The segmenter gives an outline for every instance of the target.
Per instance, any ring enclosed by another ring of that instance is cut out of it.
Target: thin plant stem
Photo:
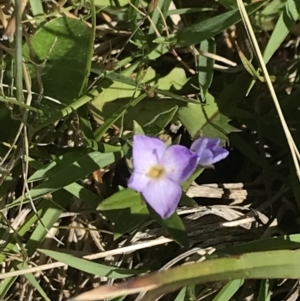
[[[22,1],[20,0],[15,0],[16,20],[15,42],[15,63],[16,73],[15,77],[16,83],[16,97],[18,101],[22,102],[24,101],[23,88],[23,82],[22,61]]]

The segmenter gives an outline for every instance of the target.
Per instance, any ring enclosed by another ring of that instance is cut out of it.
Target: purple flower
[[[162,218],[167,218],[173,214],[177,207],[182,193],[180,183],[186,180],[193,172],[197,165],[198,156],[185,147],[178,145],[173,145],[167,148],[161,140],[141,135],[135,135],[133,141],[133,164],[134,170],[128,182],[128,187],[142,193],[146,201]]]
[[[227,150],[220,146],[220,141],[219,139],[204,137],[202,138],[196,139],[192,144],[190,149],[198,155],[198,164],[204,167],[209,166],[227,157],[229,153]]]

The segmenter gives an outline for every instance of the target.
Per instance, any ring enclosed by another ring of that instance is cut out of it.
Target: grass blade
[[[123,278],[138,274],[139,271],[122,269],[118,267],[111,266],[100,264],[83,259],[75,257],[71,255],[60,252],[53,251],[40,249],[39,251],[52,258],[67,265],[82,271],[92,274],[105,277],[114,278],[118,279],[119,278]]]
[[[299,164],[300,158],[300,154],[288,127],[280,105],[274,88],[269,74],[267,69],[255,35],[249,19],[249,17],[242,0],[237,0],[237,2],[245,27],[250,39],[262,70],[265,77],[266,82],[280,119],[290,150],[298,177],[300,181],[300,168]]]
[[[274,29],[266,47],[263,56],[266,65],[270,59],[290,32],[290,29],[292,26],[298,19],[300,12],[300,2],[293,0],[287,0],[284,9],[279,18]]]
[[[237,256],[208,260],[178,267],[144,276],[115,286],[104,286],[82,294],[71,301],[95,300],[99,300],[99,294],[103,298],[110,298],[125,295],[138,293],[147,290],[153,291],[146,294],[142,300],[146,301],[156,300],[157,297],[163,294],[174,291],[187,285],[216,281],[227,281],[230,279],[268,279],[285,278],[298,279],[300,276],[300,250],[293,251],[287,250],[281,250],[277,251],[250,253]]]

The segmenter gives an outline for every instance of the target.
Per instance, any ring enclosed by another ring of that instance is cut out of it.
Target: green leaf
[[[155,33],[155,30],[154,25],[158,31],[161,32],[164,30],[165,26],[164,20],[161,18],[166,18],[166,15],[169,9],[170,4],[171,0],[159,0],[157,4],[154,0],[151,4],[150,2],[150,6],[152,3],[156,3],[156,6],[154,7],[152,12],[150,12],[151,14],[152,23],[149,29],[148,33],[149,35]]]
[[[19,237],[21,237],[28,233],[29,229],[32,229],[35,222],[39,220],[38,217],[40,217],[41,222],[39,222],[31,235],[27,241],[26,247],[28,256],[32,256],[36,251],[36,247],[40,245],[44,239],[47,233],[45,228],[50,229],[60,216],[61,212],[64,210],[71,200],[65,192],[61,191],[57,193],[54,193],[52,199],[55,203],[45,200],[37,206],[37,215],[34,211],[28,216],[23,224],[17,229],[17,233]],[[14,283],[17,277],[12,277],[8,279],[11,281],[4,281],[0,287],[0,295],[5,294],[5,290]],[[12,241],[7,244],[4,250],[1,254],[0,259],[1,263],[5,259],[4,255],[8,252],[12,252],[15,247],[15,243]],[[33,286],[36,286],[36,282],[31,274],[27,274],[26,276]],[[26,269],[28,268],[27,264],[25,267],[22,262],[22,264],[15,266],[15,269]],[[36,288],[43,296],[43,290],[38,286]]]
[[[177,298],[173,301],[184,301],[187,294],[187,288],[185,287],[183,288],[182,288],[176,297]]]
[[[97,208],[97,210],[104,211],[104,213],[114,224],[114,234],[115,238],[119,237],[122,234],[129,232],[147,220],[149,216],[148,210],[140,194],[131,189],[123,189],[110,197],[104,200]]]
[[[85,138],[84,141],[88,147],[89,147],[94,150],[98,151],[102,153],[111,153],[109,152],[119,153],[121,158],[122,157],[127,153],[126,152],[124,146],[127,144],[122,145],[118,143],[117,145],[113,145],[105,143],[99,142],[93,139],[89,139]]]
[[[151,207],[148,207],[151,214],[155,219],[167,232],[177,243],[185,247],[189,247],[189,242],[185,227],[181,219],[175,211],[170,217],[166,219],[162,219]]]
[[[133,121],[133,131],[135,135],[145,135],[144,129],[142,127],[139,123],[134,120]]]
[[[44,116],[48,118],[46,118],[42,119],[42,123],[38,118],[34,125],[33,132],[37,132],[47,126],[69,115],[74,112],[78,109],[94,99],[94,97],[99,94],[96,90],[92,90],[87,93],[70,104],[61,108],[61,106],[58,108],[54,108],[52,104],[50,109],[50,107],[44,107],[44,110],[48,110],[49,116]],[[50,106],[50,103],[47,104]]]
[[[65,190],[77,198],[81,200],[85,203],[86,206],[81,209],[87,208],[90,209],[96,209],[98,205],[101,200],[101,196],[98,195],[94,193],[90,190],[77,183],[72,183],[72,184],[65,186],[64,189]]]
[[[194,172],[186,181],[181,184],[182,189],[185,193],[186,192],[193,182],[194,181],[196,180],[205,169],[202,167],[198,166]]]
[[[71,197],[66,191],[60,191],[55,193],[54,192],[51,203],[49,200],[44,200],[38,205],[37,209],[39,216],[39,222],[32,233],[26,245],[27,252],[28,256],[33,256],[37,248],[40,246],[48,232],[46,229],[51,229],[56,222],[59,218],[61,214],[71,201]]]
[[[239,132],[240,130],[234,127],[229,124],[230,120],[228,117],[220,113],[216,113],[218,114],[213,115],[207,123],[202,127],[201,131],[203,136],[213,137],[214,138],[218,138],[225,142],[226,141],[228,140],[227,135],[234,132]]]
[[[241,244],[227,249],[226,252],[222,252],[222,254],[226,253],[227,254],[233,254],[231,255],[253,252],[266,251],[285,249],[300,249],[300,234],[294,234],[292,235],[287,235],[276,237],[258,240],[246,243]]]
[[[200,89],[201,97],[202,100],[205,100],[208,90],[212,82],[214,73],[214,59],[200,54],[198,58],[198,80]],[[215,54],[216,50],[216,44],[213,38],[208,40],[205,40],[200,43],[200,50],[208,53]]]
[[[146,94],[141,94],[138,98],[133,98],[123,106],[117,110],[109,117],[107,119],[95,132],[94,134],[96,140],[100,140],[109,128],[117,121],[128,112],[129,109],[133,108],[143,100],[146,96]]]
[[[33,174],[32,175],[28,180],[29,184],[31,182],[40,181],[54,176],[61,170],[67,166],[72,164],[82,157],[85,153],[84,151],[79,152],[78,151],[74,152],[69,152],[63,155],[56,158],[55,160],[39,169]]]
[[[140,195],[140,193],[138,193],[131,189],[124,189],[114,194],[110,197],[104,200],[97,208],[97,210],[102,211],[118,210],[120,209],[138,207],[145,206],[142,201]]]
[[[244,280],[242,279],[237,279],[229,282],[222,288],[214,298],[213,301],[229,301],[243,284],[244,284]]]
[[[198,207],[198,206],[197,202],[193,199],[189,197],[184,193],[183,193],[179,203],[180,206],[194,207]]]
[[[105,76],[111,80],[104,82],[107,84],[103,84],[103,91],[91,102],[90,107],[91,113],[97,122],[102,125],[95,131],[95,140],[99,139],[108,128],[114,124],[118,126],[122,125],[124,129],[131,130],[133,127],[132,120],[136,121],[143,127],[151,122],[155,117],[163,112],[172,111],[177,106],[185,106],[188,100],[176,93],[183,88],[188,81],[185,72],[182,68],[174,68],[170,73],[161,78],[152,68],[148,68],[145,72],[143,79],[139,82],[127,76],[113,72],[109,73]],[[140,97],[142,92],[144,92],[148,86],[145,84],[153,86],[151,88],[156,93],[156,97],[147,97],[138,102],[131,97]],[[119,122],[123,116],[123,123]]]
[[[133,270],[129,270],[111,266],[100,264],[87,260],[76,257],[69,254],[64,253],[50,250],[39,249],[39,251],[48,256],[52,258],[69,266],[84,272],[95,275],[105,277],[116,279],[120,278],[124,278],[138,274],[140,272]]]
[[[300,13],[300,2],[297,0],[287,0],[283,10],[269,39],[263,55],[264,60],[266,64],[277,50],[281,44],[288,35],[293,24],[298,20]]]
[[[38,25],[39,24],[45,20],[43,7],[42,2],[41,0],[30,0],[31,9],[34,17],[35,17],[35,21]]]
[[[158,43],[176,44],[176,47],[184,47],[199,43],[203,41],[213,37],[229,27],[241,21],[241,17],[240,13],[238,9],[233,10],[225,13],[205,20],[178,32],[175,36],[171,36],[170,38],[159,38],[155,40]],[[246,9],[249,15],[252,14],[260,8],[264,4],[260,3],[254,3],[247,6]]]
[[[265,64],[267,64],[275,52],[277,51],[284,40],[290,33],[290,30],[293,24],[298,20],[300,12],[300,8],[299,1],[287,0],[286,5],[285,3],[284,9],[279,18],[274,29],[266,47],[263,56]],[[255,82],[256,75],[252,81],[248,89],[247,94],[249,94]],[[256,71],[253,72],[257,73]],[[254,67],[251,68],[254,69]]]
[[[115,297],[123,295],[135,294],[147,290],[149,290],[140,301],[152,301],[162,295],[176,290],[188,285],[213,282],[216,281],[226,281],[240,279],[280,279],[285,278],[296,279],[300,279],[300,250],[280,250],[278,251],[273,251],[244,254],[238,256],[234,256],[215,259],[211,259],[182,266],[140,277],[135,280],[131,280],[130,284],[126,282],[119,286],[103,286],[97,289],[97,294],[104,298]]]
[[[185,127],[188,131],[191,136],[194,137],[200,134],[200,129],[206,124],[207,120],[202,109],[201,105],[195,104],[189,104],[185,107],[183,107],[179,109],[178,114],[180,120]],[[214,114],[218,112],[218,108],[216,104],[213,100],[212,96],[208,95],[207,94],[206,104],[206,111],[209,119],[210,118],[211,118]]]
[[[51,299],[49,299],[47,294],[43,289],[42,287],[33,274],[29,273],[24,275],[32,286],[34,287],[36,291],[38,291],[41,296],[42,296],[45,301],[51,301]],[[19,263],[18,265],[14,265],[16,268],[16,270],[28,269],[29,267],[26,262],[22,262],[24,263]]]
[[[11,277],[7,278],[1,281],[0,288],[0,297],[2,300],[7,297],[7,294],[9,290],[12,286],[17,278],[18,277]]]
[[[30,195],[32,200],[35,200],[45,195],[45,194],[52,193],[80,179],[96,170],[115,162],[115,153],[105,153],[103,154],[95,151],[85,155],[76,161],[71,164],[69,164],[62,169],[53,174],[50,178],[34,188],[30,190]],[[25,203],[29,201],[29,197],[26,193],[24,199],[21,197],[19,198],[10,205],[11,208],[17,205],[21,202]]]
[[[120,297],[119,297],[111,299],[111,301],[123,301],[126,297],[127,296],[122,296]]]
[[[73,151],[75,152],[70,152],[63,155],[59,157],[55,160],[48,164],[43,167],[39,168],[28,180],[28,182],[32,182],[39,181],[49,178],[56,175],[59,171],[63,169],[67,166],[76,163],[77,160],[81,159],[85,152]],[[77,183],[72,183],[72,184],[65,186],[63,190],[69,191],[68,192],[84,202],[87,206],[87,208],[96,208],[101,200],[101,197]],[[102,145],[102,150],[106,149],[111,151],[112,150],[119,151],[121,147],[116,147],[104,144],[98,143]]]
[[[225,8],[229,9],[230,8],[236,8],[236,0],[219,0],[220,4],[222,4]]]
[[[39,87],[37,77],[40,73],[44,90],[44,94],[60,101],[65,104],[71,104],[79,95],[81,88],[86,76],[85,72],[88,58],[89,58],[89,48],[92,31],[83,21],[72,18],[61,17],[63,18],[55,18],[43,25],[31,38],[31,47],[34,53],[30,52],[30,48],[26,43],[23,48],[23,53],[31,67],[31,74],[33,80],[34,91],[39,91]],[[50,109],[59,105],[53,103],[46,99],[43,103],[43,110],[48,113],[46,108]],[[34,64],[42,64],[41,66],[34,66]],[[44,61],[48,62],[43,65]]]
[[[257,300],[258,301],[270,301],[272,296],[272,292],[271,288],[270,281],[269,279],[265,279],[261,281],[260,289],[259,290],[259,294]]]
[[[120,0],[116,1],[108,0],[94,0],[94,5],[100,7],[108,7],[113,5],[114,6],[118,7],[122,7],[128,4],[129,2],[129,0]]]
[[[214,11],[214,9],[212,8],[206,7],[208,8],[186,8],[170,10],[167,12],[167,16],[178,15],[193,13],[204,12],[210,11]]]
[[[194,104],[190,103],[185,107],[179,108],[178,113],[179,118],[190,134],[194,138],[200,136],[207,136],[221,139],[223,141],[227,141],[227,134],[238,131],[239,130],[229,124],[230,119],[224,115],[220,113],[218,106],[211,94],[207,93],[206,98],[205,104],[201,105]]]
[[[263,16],[278,15],[284,6],[285,6],[286,2],[287,1],[277,0],[273,0],[266,5],[262,11],[262,14]]]
[[[144,126],[144,130],[147,135],[151,135],[155,136],[159,134],[160,132],[164,130],[164,129],[171,121],[174,117],[178,109],[178,105],[160,113],[156,116],[155,116],[153,120],[152,120]]]
[[[84,51],[86,52],[85,63],[84,74],[84,78],[81,84],[81,87],[79,92],[79,96],[81,96],[89,90],[88,87],[90,76],[92,63],[93,59],[94,49],[94,45],[96,34],[96,16],[97,14],[94,2],[93,0],[90,0],[90,4],[91,10],[90,9],[91,19],[91,29],[89,33],[89,42],[88,49]]]

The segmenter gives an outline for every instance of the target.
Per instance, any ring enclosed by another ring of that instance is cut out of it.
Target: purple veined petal
[[[175,211],[179,203],[182,192],[180,186],[176,183],[166,178],[161,178],[163,179],[150,181],[149,183],[142,193],[142,194],[146,201],[152,208],[152,209],[164,219],[170,217]]]
[[[141,174],[137,172],[133,172],[131,176],[128,181],[128,187],[137,191],[140,192],[144,191],[149,183],[151,179],[147,176],[143,174]]]
[[[178,145],[171,145],[166,151],[161,161],[161,165],[164,166],[166,173],[166,177],[179,184],[184,181],[193,173],[197,166],[198,156],[194,153],[184,146]]]
[[[166,150],[165,144],[160,140],[156,138],[153,138],[142,135],[135,135],[133,139],[133,148],[132,152],[133,156],[133,163],[134,171],[143,174],[147,174],[150,168],[157,164],[163,156]]]

